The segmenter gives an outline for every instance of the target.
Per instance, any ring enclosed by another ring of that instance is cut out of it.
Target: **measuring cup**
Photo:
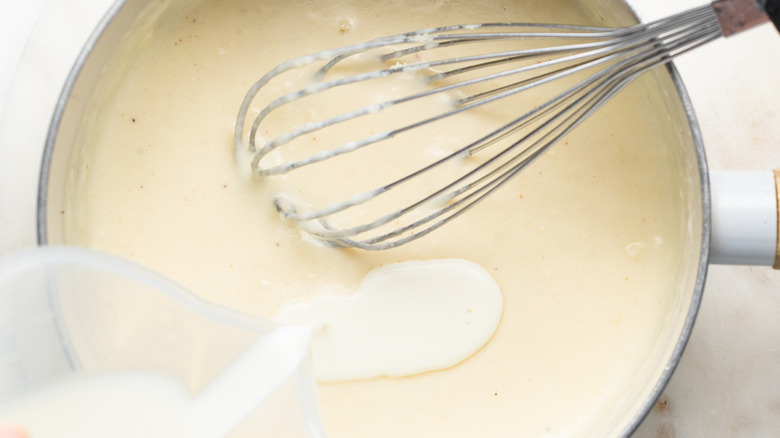
[[[237,436],[322,437],[316,388],[309,360],[310,329],[299,327],[285,327],[206,303],[177,285],[148,270],[118,258],[90,250],[64,247],[47,247],[20,252],[0,261],[0,424],[26,430],[31,438],[108,436],[173,436],[206,437]]]

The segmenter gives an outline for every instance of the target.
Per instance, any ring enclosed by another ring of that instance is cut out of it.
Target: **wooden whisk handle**
[[[780,0],[761,0],[762,5],[765,11],[770,19],[774,24],[776,28],[780,31]]]
[[[716,13],[722,29],[724,37],[727,37],[771,20],[780,31],[780,0],[717,0],[711,4]]]

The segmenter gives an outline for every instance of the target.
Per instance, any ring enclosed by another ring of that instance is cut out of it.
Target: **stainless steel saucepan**
[[[719,175],[713,181],[724,188],[711,198],[711,181],[707,166],[701,134],[690,102],[678,74],[672,64],[655,73],[660,84],[668,84],[668,89],[659,89],[663,106],[649,111],[663,112],[661,129],[665,132],[660,137],[675,139],[676,143],[680,197],[685,201],[680,220],[687,228],[686,239],[679,253],[672,255],[677,261],[678,271],[668,273],[676,278],[675,302],[670,306],[665,327],[653,345],[652,360],[636,372],[636,379],[642,380],[636,390],[616,404],[614,416],[608,419],[612,425],[612,436],[628,436],[633,433],[653,406],[679,363],[693,327],[701,300],[714,238],[723,262],[744,260],[768,264],[774,263],[764,244],[758,250],[741,244],[747,235],[740,233],[740,228],[716,223],[723,231],[713,234],[713,208],[736,212],[736,222],[756,217],[743,214],[746,208],[733,200],[744,199],[745,193],[760,193],[766,185],[767,174]],[[95,110],[94,97],[100,88],[105,66],[118,51],[124,38],[138,25],[139,17],[157,8],[153,15],[160,16],[177,7],[177,2],[160,2],[156,0],[125,0],[117,2],[97,28],[79,57],[57,105],[47,140],[41,173],[38,209],[38,235],[40,244],[68,244],[62,230],[72,225],[60,211],[76,207],[67,204],[66,193],[78,176],[72,170],[79,166],[82,120]],[[637,20],[631,8],[619,1],[598,0],[583,2],[608,23],[625,26]],[[771,225],[758,240],[773,232],[777,240],[776,224]],[[757,259],[749,259],[757,250],[760,254]],[[772,198],[770,193],[763,195],[765,201]],[[736,185],[726,180],[738,179]],[[752,225],[741,229],[753,230]],[[755,181],[759,189],[750,185]],[[737,235],[728,234],[736,229]]]

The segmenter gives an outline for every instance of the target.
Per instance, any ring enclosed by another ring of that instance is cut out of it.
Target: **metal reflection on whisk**
[[[294,59],[279,65],[251,87],[243,101],[236,124],[235,151],[243,162],[248,161],[254,175],[264,177],[283,174],[372,146],[445,119],[456,117],[498,101],[549,84],[566,83],[538,105],[469,142],[453,148],[448,154],[388,183],[350,196],[323,208],[305,209],[300,202],[280,196],[273,203],[282,217],[297,222],[303,230],[330,245],[374,250],[386,250],[420,238],[459,216],[505,184],[642,73],[677,56],[723,35],[716,10],[709,5],[649,23],[620,29],[548,24],[499,23],[439,27],[406,33]],[[266,141],[258,142],[258,133],[271,114],[291,103],[334,89],[348,90],[351,85],[411,74],[421,77],[427,86],[423,90],[373,103],[320,120],[304,123]],[[431,96],[467,91],[464,96],[452,100],[448,110],[300,157],[278,162],[269,155],[282,150],[297,139],[349,121],[384,113],[394,107],[413,104]],[[493,145],[495,150],[475,167],[408,202],[356,225],[336,226],[331,219],[404,185],[413,185],[423,174],[465,156],[484,154]],[[249,125],[246,119],[258,93],[277,77],[289,71],[313,67],[314,71],[300,86],[273,98],[260,108]],[[379,50],[383,52],[370,58],[382,66],[331,80],[330,72],[342,62]],[[495,51],[494,44],[521,40],[538,42],[538,47]],[[457,56],[419,60],[420,54],[457,50]],[[415,142],[426,143],[427,138],[415,138]],[[510,65],[523,60],[522,66]]]

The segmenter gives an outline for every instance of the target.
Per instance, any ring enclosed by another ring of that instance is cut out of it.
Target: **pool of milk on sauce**
[[[661,327],[673,293],[676,251],[684,229],[679,223],[680,203],[673,160],[673,141],[661,142],[658,125],[645,111],[653,83],[649,79],[634,86],[477,209],[422,240],[391,251],[375,253],[321,247],[303,239],[293,225],[280,220],[270,204],[272,196],[285,190],[285,178],[249,181],[235,167],[232,138],[235,113],[247,88],[265,71],[292,56],[436,24],[500,21],[589,22],[578,6],[563,0],[468,2],[303,2],[205,1],[156,22],[148,20],[149,31],[133,37],[136,44],[118,56],[104,82],[99,110],[86,120],[78,162],[74,164],[66,221],[66,242],[107,251],[138,261],[180,282],[207,300],[270,319],[286,305],[352,294],[371,269],[408,260],[457,259],[472,261],[488,271],[503,291],[503,315],[489,343],[455,367],[402,378],[380,378],[319,384],[324,425],[331,437],[462,436],[563,436],[593,428],[626,390]],[[353,168],[342,178],[367,178]],[[388,168],[404,157],[384,156]],[[319,178],[309,184],[328,190]]]

